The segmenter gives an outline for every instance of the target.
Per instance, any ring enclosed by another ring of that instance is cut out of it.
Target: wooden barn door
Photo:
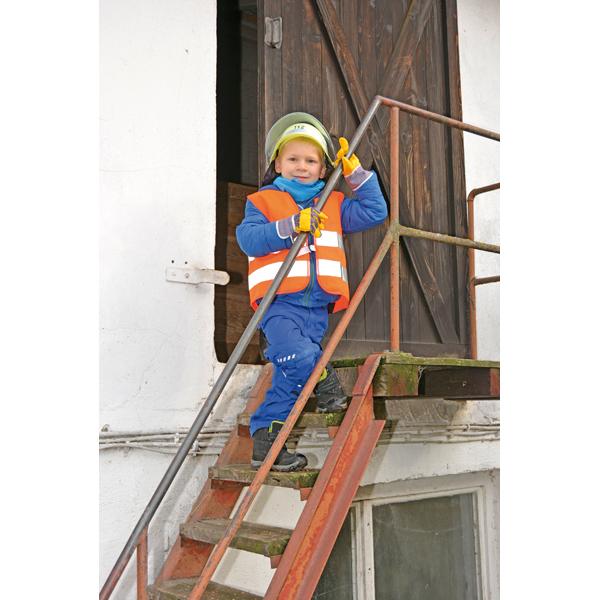
[[[335,136],[351,137],[373,96],[377,93],[456,118],[461,118],[456,11],[456,0],[259,0],[257,20],[259,88],[258,97],[258,148],[263,148],[265,134],[276,119],[293,110],[315,114]],[[467,250],[416,239],[403,239],[401,256],[401,349],[419,355],[467,356]],[[445,126],[400,113],[400,222],[406,225],[462,237],[467,235],[462,137]],[[336,357],[364,354],[389,348],[389,257],[384,263],[339,346]],[[357,152],[364,166],[377,170],[386,198],[389,198],[389,113],[383,106]],[[384,234],[384,226],[363,233],[346,236],[351,292],[355,289]],[[332,317],[329,332],[338,320]],[[259,173],[266,167],[259,159]]]

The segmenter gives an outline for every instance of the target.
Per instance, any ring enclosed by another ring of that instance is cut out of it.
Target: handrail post
[[[401,301],[400,292],[400,245],[399,236],[396,235],[390,250],[390,350],[397,353],[400,349],[400,330],[401,318],[400,305]],[[397,225],[399,221],[399,108],[395,106],[390,108],[391,113],[390,126],[390,225]]]
[[[477,341],[476,301],[475,251],[475,248],[468,248],[468,277],[469,303],[470,357],[475,360],[478,354]],[[468,222],[468,238],[473,241],[475,240],[474,198],[479,194],[499,189],[501,183],[497,183],[487,186],[473,189],[469,194],[467,198]]]
[[[148,572],[148,528],[146,527],[143,531],[140,537],[136,552],[137,564],[136,575],[137,573],[137,600],[148,600],[147,592]]]

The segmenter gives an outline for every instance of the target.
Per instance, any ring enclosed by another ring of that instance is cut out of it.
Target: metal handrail
[[[477,342],[476,298],[475,286],[500,281],[500,276],[494,276],[479,278],[475,277],[475,257],[474,252],[471,248],[468,252],[468,277],[469,299],[470,348],[470,355],[472,359],[476,359],[478,351]],[[469,194],[467,198],[468,222],[468,238],[474,241],[475,231],[474,200],[477,195],[500,189],[500,182],[473,189]]]
[[[215,546],[206,564],[201,577],[189,596],[191,600],[200,598],[229,542],[233,537],[259,488],[275,460],[315,385],[320,374],[333,353],[343,333],[390,246],[398,241],[400,236],[423,237],[436,241],[499,253],[499,247],[436,233],[423,231],[401,226],[398,221],[400,217],[395,210],[390,216],[390,226],[368,269],[356,290],[351,302],[310,376],[285,423],[247,491],[221,542]],[[258,325],[307,238],[308,233],[300,233],[294,242],[273,281],[239,340],[187,434],[128,539],[100,592],[99,600],[107,600],[118,582],[142,536],[183,463],[196,438],[210,414],[235,368],[241,359]],[[348,155],[353,154],[381,103],[392,108],[392,114],[396,124],[399,110],[481,136],[499,141],[499,134],[432,112],[376,94],[354,134],[348,148]],[[315,208],[321,211],[339,179],[343,168],[340,163],[334,170],[327,183]],[[399,328],[393,333],[392,348],[399,345]],[[392,157],[397,139],[391,139]],[[397,198],[398,189],[392,191],[392,198]],[[392,261],[398,269],[400,261]],[[394,163],[392,172],[398,168]]]

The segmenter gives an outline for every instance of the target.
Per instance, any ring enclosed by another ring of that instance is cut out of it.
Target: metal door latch
[[[216,285],[227,285],[231,279],[227,272],[210,269],[201,269],[194,267],[190,267],[180,268],[171,266],[166,268],[166,280],[172,282],[187,283],[197,285],[201,283],[206,283]]]
[[[271,18],[269,17],[265,17],[265,34],[264,41],[267,46],[279,49],[282,44],[282,17]]]

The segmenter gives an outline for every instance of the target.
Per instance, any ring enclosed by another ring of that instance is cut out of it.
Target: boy
[[[308,232],[307,242],[301,250],[259,325],[269,343],[265,355],[274,365],[273,383],[262,404],[251,417],[250,430],[253,440],[252,466],[257,469],[264,459],[322,352],[320,343],[327,328],[329,307],[335,312],[348,307],[349,297],[347,270],[342,234],[362,231],[381,223],[387,218],[387,207],[374,172],[364,170],[356,156],[346,157],[348,141],[340,137],[340,149],[334,162],[331,138],[321,123],[314,117],[305,113],[291,113],[278,120],[267,135],[266,156],[269,165],[260,189],[248,197],[244,219],[236,231],[238,243],[249,259],[249,287],[251,304],[255,310],[271,283],[299,232]],[[338,412],[347,408],[347,399],[332,367],[328,365],[315,389],[318,412]],[[321,213],[314,208],[328,173],[341,159],[344,177],[357,198],[351,199],[336,191],[332,191]],[[308,462],[304,455],[290,452],[284,446],[272,468],[277,471],[291,471],[304,468]]]

